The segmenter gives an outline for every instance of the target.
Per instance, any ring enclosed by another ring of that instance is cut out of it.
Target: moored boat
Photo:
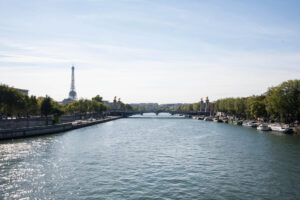
[[[235,120],[231,122],[233,123],[231,124],[236,125],[242,125],[243,121],[239,120]]]
[[[271,129],[273,131],[285,133],[292,133],[293,131],[288,125],[274,124],[270,124],[269,126]]]
[[[213,118],[213,121],[216,122],[224,122],[220,119],[218,118],[220,117],[217,117]]]
[[[205,116],[204,121],[212,121],[214,120],[210,117],[206,117]]]
[[[224,118],[222,119],[221,119],[223,123],[228,123],[228,118]]]
[[[260,124],[257,128],[257,130],[264,131],[270,131],[271,129],[268,125],[263,123],[264,124]]]
[[[258,124],[254,122],[249,121],[245,121],[241,124],[244,126],[248,127],[257,128],[258,126]]]
[[[204,116],[200,116],[199,115],[198,120],[204,120]]]

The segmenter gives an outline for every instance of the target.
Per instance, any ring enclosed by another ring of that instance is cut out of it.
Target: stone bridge
[[[155,113],[157,116],[160,113],[168,113],[172,115],[178,114],[179,115],[191,115],[189,116],[197,115],[201,115],[208,116],[212,113],[208,112],[192,111],[173,111],[157,110],[139,111],[127,111],[115,110],[110,112],[110,115],[115,116],[121,116],[128,117],[134,115],[143,115],[145,113]]]

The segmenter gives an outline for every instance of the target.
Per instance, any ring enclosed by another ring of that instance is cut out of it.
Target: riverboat
[[[257,130],[264,131],[270,131],[271,129],[268,125],[263,123],[264,124],[260,124],[257,128]]]
[[[220,117],[217,117],[213,118],[213,121],[216,122],[224,122],[220,119],[218,118]]]
[[[204,116],[200,116],[199,115],[198,120],[204,120]]]
[[[274,131],[284,133],[292,133],[293,131],[288,125],[274,124],[270,124],[269,126],[273,132]]]
[[[204,121],[212,121],[214,120],[210,117],[206,117],[205,116]]]
[[[258,126],[258,124],[254,122],[251,122],[245,121],[241,124],[244,126],[248,127],[257,128]]]
[[[243,121],[237,120],[235,120],[231,122],[233,123],[231,124],[236,125],[242,125]]]
[[[223,118],[221,119],[223,123],[228,123],[228,118]]]

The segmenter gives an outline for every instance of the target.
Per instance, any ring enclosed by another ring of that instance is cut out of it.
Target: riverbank
[[[237,125],[254,128],[261,131],[272,131],[284,133],[288,134],[292,133],[293,134],[300,134],[300,127],[298,124],[294,124],[291,126],[290,124],[286,124],[275,122],[261,122],[253,120],[247,120],[234,117],[230,116],[184,116],[187,118],[191,118],[199,120],[210,121],[221,123],[225,123],[233,125]]]
[[[84,120],[79,120],[71,122],[53,125],[47,126],[40,126],[25,128],[12,129],[0,130],[0,140],[18,139],[19,138],[31,137],[50,134],[58,133],[89,126],[114,120],[122,118],[123,117],[117,116],[109,116],[107,117],[102,119]]]

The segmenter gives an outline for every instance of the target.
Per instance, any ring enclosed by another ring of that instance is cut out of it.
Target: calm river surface
[[[142,117],[122,119],[89,127],[71,131],[62,134],[0,142],[0,199],[74,199],[226,199],[230,200],[239,199],[300,199],[300,137],[260,132],[253,129],[230,125],[176,117],[168,117],[167,113],[157,116],[149,114]]]

